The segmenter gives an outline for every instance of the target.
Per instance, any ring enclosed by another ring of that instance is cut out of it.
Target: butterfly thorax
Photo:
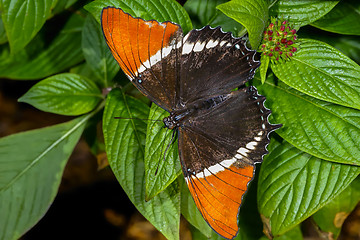
[[[173,129],[181,126],[183,122],[188,120],[195,115],[197,115],[200,113],[211,110],[228,99],[229,94],[225,94],[227,95],[220,95],[209,99],[204,101],[204,100],[195,101],[194,103],[187,106],[186,105],[182,108],[178,110],[171,111],[169,117],[164,118],[163,121],[166,127],[170,129]]]

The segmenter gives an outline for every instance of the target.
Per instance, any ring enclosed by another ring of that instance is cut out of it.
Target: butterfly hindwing
[[[114,57],[117,61],[124,72],[136,87],[145,95],[164,109],[170,111],[175,104],[176,94],[176,83],[179,78],[179,61],[183,34],[180,26],[171,22],[164,22],[160,23],[154,20],[146,21],[140,18],[135,18],[118,8],[109,7],[103,9],[101,19],[102,27],[106,41]]]
[[[263,104],[265,98],[257,94],[256,88],[251,87],[235,91],[221,97],[223,101],[218,104],[212,104],[211,108],[205,109],[186,121],[179,131],[179,150],[186,182],[197,206],[204,218],[215,231],[226,238],[231,239],[236,236],[238,230],[237,217],[243,194],[247,189],[247,184],[252,180],[256,161],[260,163],[263,155],[267,153],[266,146],[269,142],[268,134],[280,126],[269,124],[267,120],[270,110],[266,109]]]

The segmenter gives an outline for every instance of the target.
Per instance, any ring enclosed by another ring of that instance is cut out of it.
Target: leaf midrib
[[[79,126],[85,123],[93,114],[90,114],[85,117],[78,123],[73,127],[66,133],[56,141],[47,148],[39,155],[28,165],[21,171],[16,175],[14,176],[12,180],[1,189],[0,188],[0,193],[4,191],[14,184],[17,180],[21,177],[29,170],[34,166],[48,153],[64,140],[71,134],[76,130],[77,130]]]

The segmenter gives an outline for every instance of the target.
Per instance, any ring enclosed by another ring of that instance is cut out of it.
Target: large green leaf
[[[0,221],[0,239],[17,239],[34,225],[45,213],[54,199],[59,185],[64,167],[84,128],[86,122],[89,116],[85,116],[65,123],[49,127],[16,134],[0,139],[0,210],[1,214]]]
[[[357,178],[340,194],[328,204],[322,208],[312,216],[315,222],[323,232],[327,232],[329,235],[334,236],[334,239],[337,239],[338,235],[340,234],[341,228],[346,218],[356,206],[360,200],[360,178]]]
[[[299,42],[300,48],[292,58],[288,61],[281,63],[272,63],[271,67],[274,73],[277,77],[288,85],[300,91],[316,98],[346,106],[360,109],[360,66],[331,46],[320,41],[308,39],[301,39]]]
[[[192,29],[192,24],[190,19],[187,13],[183,7],[179,3],[174,0],[160,0],[156,1],[140,0],[124,0],[120,1],[112,0],[97,0],[92,2],[85,6],[85,9],[92,13],[95,18],[100,22],[101,11],[104,7],[111,6],[117,7],[122,9],[126,12],[130,14],[134,17],[140,17],[146,20],[154,19],[160,22],[167,21],[171,21],[180,24],[185,34]]]
[[[360,35],[360,2],[357,0],[349,0],[347,1],[342,1],[334,8],[327,14],[317,21],[312,23],[312,25],[321,29],[324,30],[341,34]]]
[[[105,143],[109,163],[115,175],[129,198],[144,217],[148,219],[155,227],[169,239],[179,239],[180,203],[179,185],[176,181],[156,196],[149,201],[145,201],[145,171],[144,161],[145,141],[147,125],[145,120],[148,116],[149,111],[149,107],[142,102],[133,98],[126,96],[122,90],[118,89],[114,89],[109,93],[106,104],[103,119],[103,124]],[[119,117],[123,119],[114,118]]]
[[[262,37],[262,33],[268,20],[268,2],[265,0],[232,0],[232,1],[219,5],[217,8],[229,17],[230,17],[241,23],[248,31],[249,37],[250,42],[253,49],[257,49],[257,48],[260,43]]]
[[[234,20],[230,18],[215,7],[218,5],[227,2],[227,0],[188,0],[184,5],[184,7],[187,11],[193,21],[194,26],[197,28],[201,28],[206,25],[209,25],[213,27],[221,26],[223,31],[228,31],[232,32],[236,36],[241,36],[245,29],[241,24]]]
[[[46,20],[51,14],[51,10],[56,4],[58,0],[41,0],[43,1],[35,0],[2,0],[2,17],[7,34],[11,49],[12,53],[15,53],[22,49],[26,46],[42,27]]]
[[[275,131],[293,145],[302,150],[319,158],[336,162],[360,165],[360,143],[360,111],[357,110],[326,102],[313,98],[295,90],[280,81],[276,82],[269,76],[264,85],[256,83],[261,94],[267,97],[266,105],[273,111],[269,118],[272,123],[282,123],[283,127]]]
[[[288,20],[298,28],[313,22],[317,20],[326,14],[331,11],[331,9],[335,7],[339,0],[326,0],[328,1],[320,0],[278,0],[270,9],[270,15],[278,18],[284,20]]]
[[[96,85],[95,83],[88,79],[79,75],[70,73],[63,73],[48,78],[39,82],[35,85],[24,95],[18,100],[21,102],[26,102],[43,111],[70,116],[79,115],[86,113],[94,109],[103,98],[101,91]]]
[[[259,209],[266,227],[273,236],[281,235],[292,228],[296,225],[304,220],[333,199],[342,191],[357,177],[360,172],[360,167],[330,162],[320,159],[301,151],[285,141],[283,142],[273,139],[269,146],[269,150],[270,154],[265,157],[260,172],[258,190],[258,203]]]
[[[163,118],[169,115],[169,113],[159,107],[155,104],[152,104],[150,111],[146,137],[145,152],[145,159],[144,157],[145,167],[146,193],[146,198],[150,199],[162,191],[174,181],[181,173],[178,151],[178,147],[174,130],[170,130],[164,127]]]
[[[81,31],[83,23],[83,18],[79,15],[73,14],[62,29],[59,29],[58,35],[49,44],[48,42],[44,48],[45,41],[49,41],[45,31],[37,35],[35,39],[23,50],[14,55],[10,55],[7,46],[0,46],[0,77],[21,80],[40,79],[59,72],[63,71],[76,64],[84,60],[81,48]]]
[[[334,34],[326,34],[325,36],[324,32],[317,30],[312,27],[308,27],[303,29],[297,35],[301,38],[309,38],[319,40],[325,42],[334,47],[349,57],[357,63],[360,64],[360,36],[353,36]]]
[[[99,23],[92,17],[88,16],[85,21],[84,27],[82,33],[82,47],[84,55],[86,61],[92,69],[95,76],[99,81],[103,87],[108,87],[111,81],[119,70],[119,66],[113,57],[108,47],[105,42],[105,39],[101,30]]]

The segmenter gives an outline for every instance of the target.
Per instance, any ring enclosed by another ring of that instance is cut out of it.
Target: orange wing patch
[[[203,177],[189,176],[187,179],[187,184],[195,202],[203,217],[216,232],[226,238],[233,239],[237,234],[238,230],[237,217],[243,194],[244,194],[247,188],[247,184],[252,180],[254,169],[254,167],[250,165],[243,168],[239,168],[233,165],[229,168],[212,175]]]
[[[103,9],[101,19],[103,32],[110,50],[122,69],[127,75],[131,79],[135,78],[141,72],[140,69],[146,69],[158,61],[164,56],[162,49],[171,45],[171,42],[174,36],[181,30],[179,25],[169,22],[160,23],[154,20],[146,21],[139,18],[135,18],[118,8],[108,7]]]

